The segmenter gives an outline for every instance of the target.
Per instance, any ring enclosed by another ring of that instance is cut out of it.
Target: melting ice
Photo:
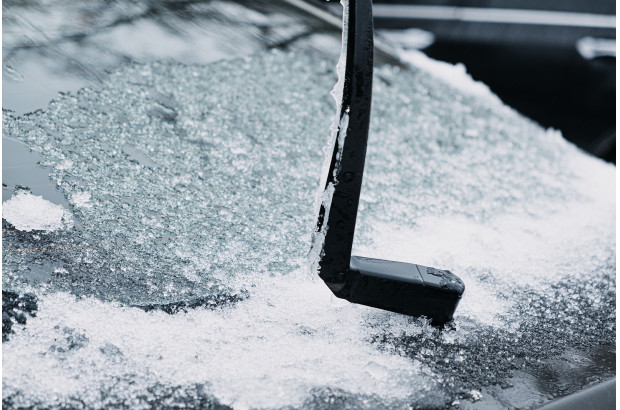
[[[332,66],[305,56],[274,52],[250,58],[201,66],[160,63],[132,65],[112,74],[101,89],[60,96],[44,111],[21,117],[5,111],[2,129],[40,153],[52,179],[71,202],[76,226],[51,232],[31,232],[4,208],[3,289],[36,293],[40,310],[3,343],[3,404],[9,406],[72,407],[229,406],[234,408],[443,407],[459,400],[490,400],[523,407],[523,402],[491,386],[508,387],[519,372],[535,375],[551,360],[577,353],[584,357],[599,345],[615,346],[615,168],[579,151],[554,131],[547,131],[492,99],[473,95],[441,82],[422,69],[377,69],[366,171],[354,254],[448,268],[463,278],[467,289],[451,328],[436,330],[425,321],[334,300],[325,286],[306,271],[315,214],[313,206],[334,108],[329,92],[335,80]],[[554,392],[535,397],[532,405],[546,401]]]

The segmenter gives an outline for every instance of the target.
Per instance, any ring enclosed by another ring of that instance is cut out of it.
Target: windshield
[[[423,68],[377,64],[369,144],[354,254],[435,266],[458,272],[467,288],[452,325],[439,330],[426,321],[355,305],[336,299],[308,267],[311,236],[316,222],[315,199],[335,104],[329,92],[336,81],[335,66],[340,48],[340,31],[288,5],[216,1],[204,3],[171,3],[162,8],[146,3],[105,6],[70,2],[58,8],[5,4],[5,70],[16,94],[5,98],[3,118],[3,290],[36,295],[38,307],[24,325],[15,324],[3,345],[3,403],[9,407],[118,407],[229,406],[234,408],[443,407],[462,402],[477,406],[509,405],[531,407],[614,375],[615,315],[615,168],[577,150],[554,131],[546,131],[501,103],[481,85],[466,79],[457,87],[441,80],[426,61]],[[33,77],[58,91],[67,90],[59,78],[69,78],[80,91],[49,96],[20,87],[36,88]],[[31,32],[35,26],[43,41],[30,48],[22,45]],[[91,68],[70,69],[69,62],[92,56]],[[214,48],[203,47],[215,35]]]

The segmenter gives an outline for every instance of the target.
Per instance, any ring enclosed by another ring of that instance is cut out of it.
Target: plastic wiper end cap
[[[414,264],[352,256],[346,284],[338,291],[332,289],[336,295],[352,302],[417,317],[424,316],[430,319],[433,325],[442,325],[451,321],[465,288],[464,283],[455,275],[449,271]]]

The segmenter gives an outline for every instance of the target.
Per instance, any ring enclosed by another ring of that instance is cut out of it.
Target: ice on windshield
[[[83,1],[70,1],[55,3],[52,8],[46,1],[5,1],[3,16],[3,107],[22,114],[42,108],[61,90],[74,92],[83,87],[98,87],[106,77],[107,73],[128,62],[144,63],[163,60],[205,64],[224,59],[234,59],[272,48],[293,48],[330,56],[337,53],[339,45],[330,31],[336,30],[320,21],[306,18],[293,6],[285,2],[262,1],[242,2],[227,0],[213,0],[206,2],[163,2],[155,3],[117,0],[113,2]]]
[[[442,407],[457,403],[530,407],[613,374],[613,369],[602,367],[585,382],[554,373],[566,363],[592,363],[615,344],[615,168],[579,151],[554,130],[545,130],[497,102],[466,94],[418,69],[381,68],[376,71],[368,154],[354,254],[416,263],[454,271],[466,283],[466,291],[452,325],[440,331],[426,321],[338,301],[308,267],[308,253],[315,222],[314,202],[335,107],[329,92],[336,80],[333,65],[304,55],[271,52],[247,58],[202,66],[167,63],[133,64],[111,74],[102,87],[58,96],[45,110],[24,116],[4,112],[3,130],[39,153],[51,179],[65,195],[77,222],[69,229],[27,231],[3,210],[3,289],[37,294],[39,311],[3,343],[3,403],[8,406],[66,407],[224,405],[236,408]],[[512,384],[532,391],[526,395],[515,393]]]

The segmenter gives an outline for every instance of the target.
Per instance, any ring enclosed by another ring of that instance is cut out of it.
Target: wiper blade
[[[323,193],[314,241],[313,249],[318,255],[318,274],[336,296],[352,302],[413,316],[427,316],[433,324],[440,325],[450,321],[464,291],[464,284],[457,276],[448,271],[414,264],[361,257],[351,255],[366,154],[372,97],[373,59],[373,28],[371,0],[343,0],[343,46],[339,69],[340,80],[335,89],[339,103],[337,131],[328,172],[322,183]]]

